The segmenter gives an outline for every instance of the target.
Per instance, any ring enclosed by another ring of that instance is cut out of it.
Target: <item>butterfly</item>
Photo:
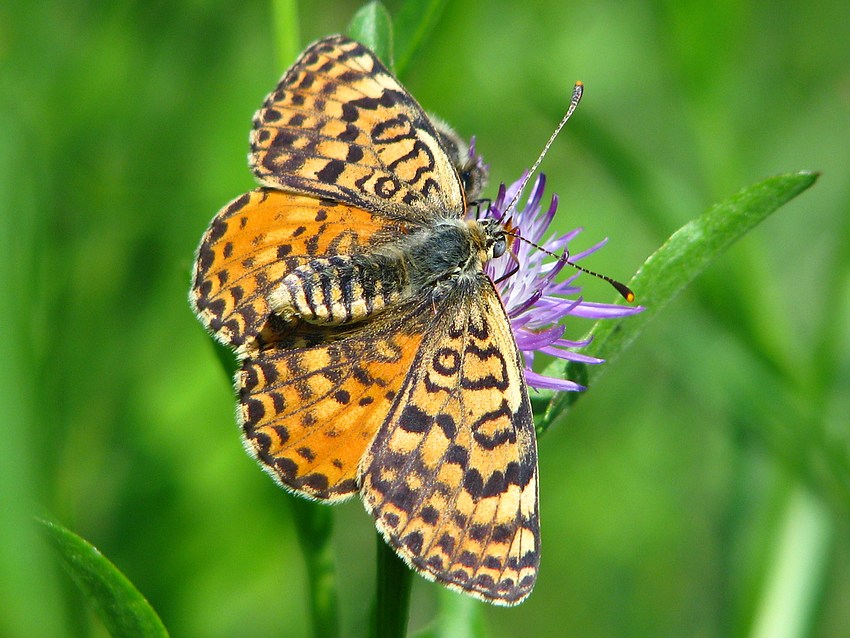
[[[538,572],[540,547],[536,439],[522,361],[503,302],[482,266],[507,252],[506,229],[493,219],[467,219],[467,209],[486,176],[451,129],[429,116],[367,47],[337,34],[308,46],[254,116],[249,164],[261,186],[232,201],[213,218],[196,253],[190,299],[195,314],[217,340],[235,350],[237,357],[238,417],[246,449],[282,487],[301,496],[332,504],[358,493],[381,534],[405,562],[424,577],[497,605],[516,605],[530,594]]]

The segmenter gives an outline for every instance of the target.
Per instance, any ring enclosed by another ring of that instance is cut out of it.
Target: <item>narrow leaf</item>
[[[272,8],[274,32],[280,69],[286,69],[294,62],[301,49],[297,2],[293,0],[272,0]]]
[[[389,13],[381,2],[374,1],[365,5],[354,14],[348,29],[349,36],[368,47],[377,55],[379,59],[391,69],[393,68],[393,42],[392,23]]]
[[[397,47],[397,55],[395,63],[396,73],[401,77],[417,50],[437,24],[447,4],[447,0],[405,0],[402,5],[394,22]]]
[[[646,312],[619,320],[601,320],[595,323],[590,332],[593,340],[581,353],[613,360],[636,338],[651,319],[714,260],[740,238],[784,204],[811,186],[818,179],[818,173],[801,172],[772,177],[744,189],[727,200],[714,206],[678,230],[654,253],[649,257],[629,283],[639,303],[646,307]],[[556,395],[539,425],[541,431],[546,429],[578,399],[579,393],[561,393]],[[606,366],[591,366],[571,361],[566,367],[566,377],[589,387],[604,370]],[[547,373],[557,377],[560,373],[550,369]]]
[[[82,538],[58,524],[42,520],[47,535],[72,579],[95,608],[104,625],[112,636],[133,637],[169,636],[159,617],[144,597],[126,577],[93,546]]]

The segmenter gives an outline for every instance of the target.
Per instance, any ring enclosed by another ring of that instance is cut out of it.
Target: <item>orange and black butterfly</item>
[[[506,252],[506,230],[494,220],[466,220],[468,200],[475,198],[484,175],[449,128],[432,120],[369,49],[343,36],[332,36],[312,44],[291,67],[254,117],[249,164],[262,186],[234,200],[214,217],[198,248],[190,297],[193,310],[213,335],[238,353],[238,415],[247,449],[280,485],[304,497],[334,503],[359,492],[378,529],[398,554],[422,576],[495,604],[514,605],[528,597],[540,564],[536,441],[522,361],[506,311],[482,265]]]

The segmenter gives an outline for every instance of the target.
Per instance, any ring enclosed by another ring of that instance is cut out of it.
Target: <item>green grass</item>
[[[850,430],[850,106],[850,32],[844,2],[812,3],[515,3],[448,2],[433,30],[424,34],[405,24],[423,42],[412,58],[404,47],[404,83],[422,104],[471,136],[491,166],[492,188],[530,166],[566,106],[575,79],[587,84],[582,104],[543,163],[551,190],[561,195],[558,228],[585,227],[578,248],[609,236],[611,242],[585,265],[626,281],[671,233],[714,204],[767,177],[807,169],[823,173],[817,184],[758,226],[665,308],[540,443],[543,564],[537,588],[526,604],[506,611],[476,604],[487,636],[835,636],[850,627]],[[34,516],[56,520],[100,549],[138,587],[173,636],[309,636],[308,585],[290,500],[243,452],[234,421],[231,392],[210,343],[185,301],[194,248],[213,213],[254,184],[245,162],[251,115],[283,72],[276,32],[300,33],[302,44],[347,27],[357,2],[302,3],[299,29],[279,24],[287,3],[89,3],[49,0],[0,6],[0,277],[2,377],[0,442],[0,636],[103,636],[106,631],[61,568]],[[373,525],[358,502],[335,508],[334,534],[344,635],[367,632],[375,570]],[[467,622],[469,607],[416,577],[409,626],[415,632],[440,617],[432,635]],[[601,282],[585,281],[587,298],[609,301],[614,294]],[[576,338],[590,327],[578,323],[567,330]]]

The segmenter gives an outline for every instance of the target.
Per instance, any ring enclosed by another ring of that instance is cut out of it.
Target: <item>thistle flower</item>
[[[580,295],[581,288],[573,283],[580,273],[579,270],[560,283],[554,280],[567,264],[566,259],[554,260],[547,252],[567,255],[573,263],[595,252],[605,244],[607,239],[579,253],[569,254],[568,245],[582,230],[576,229],[564,235],[553,234],[544,239],[558,207],[558,198],[555,194],[544,213],[541,204],[546,183],[545,175],[539,174],[524,205],[518,205],[511,215],[506,209],[522,187],[525,176],[508,187],[502,185],[487,214],[501,221],[508,212],[511,224],[526,241],[515,240],[510,247],[515,259],[490,260],[485,266],[485,271],[494,281],[507,311],[518,346],[525,359],[527,383],[534,388],[564,391],[582,391],[584,387],[572,381],[542,375],[532,370],[534,354],[538,352],[566,360],[598,365],[604,360],[574,351],[589,344],[589,340],[575,341],[563,338],[565,326],[560,323],[567,315],[594,319],[623,317],[641,312],[643,308],[585,301]],[[527,242],[532,242],[545,250],[541,250]]]

